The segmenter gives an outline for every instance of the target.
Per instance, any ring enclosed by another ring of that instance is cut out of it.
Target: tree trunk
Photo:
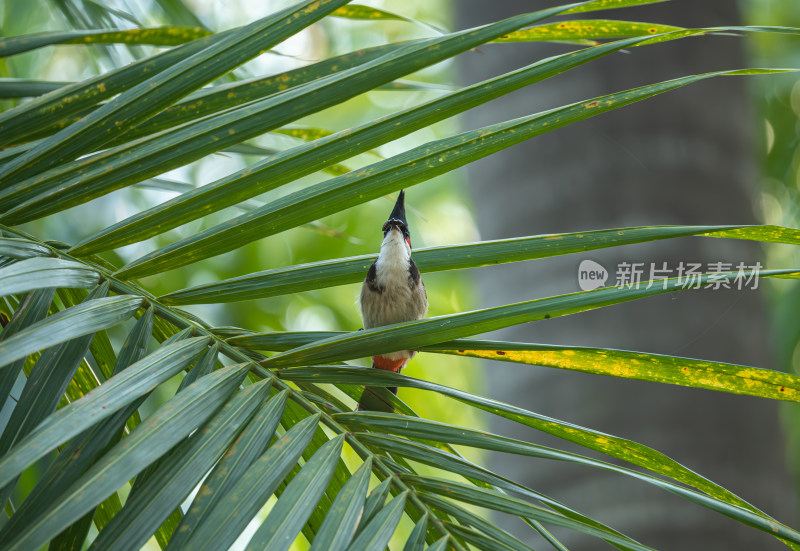
[[[677,224],[756,224],[754,147],[744,79],[724,78],[702,82],[536,138],[470,165],[467,171],[482,239],[646,225]],[[499,362],[486,363],[491,397],[567,421],[649,445],[745,498],[783,522],[795,524],[795,498],[786,465],[776,403],[761,399]],[[606,347],[691,357],[780,369],[770,356],[762,280],[758,290],[705,290],[669,294],[617,306],[512,328],[492,336],[515,341]],[[785,549],[770,536],[644,484],[614,474],[552,462],[497,455],[491,468],[560,500],[660,550]],[[744,66],[742,37],[698,37],[619,53],[535,85],[466,114],[463,126],[471,128],[544,110],[571,102],[689,74]],[[484,305],[489,306],[578,291],[577,265],[587,257],[607,267],[612,285],[619,262],[667,263],[674,271],[680,262],[743,262],[752,266],[760,257],[760,250],[748,243],[704,238],[685,238],[478,270]],[[689,26],[738,24],[735,2],[683,2],[586,15]],[[563,45],[490,45],[460,57],[460,69],[465,85],[567,50]],[[455,5],[459,29],[543,7],[526,1],[459,0]],[[490,428],[505,435],[592,455],[586,450],[501,419]],[[535,547],[541,542],[530,529],[498,519],[503,527],[514,531]],[[555,532],[568,547],[595,548],[580,534]]]

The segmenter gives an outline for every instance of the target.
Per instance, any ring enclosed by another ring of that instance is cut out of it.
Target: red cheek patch
[[[410,240],[411,239],[407,237],[405,240],[409,247],[411,247]]]

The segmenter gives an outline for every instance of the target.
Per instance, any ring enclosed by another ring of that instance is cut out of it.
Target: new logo
[[[578,280],[579,286],[582,290],[587,291],[593,290],[604,286],[608,278],[608,272],[603,266],[596,262],[585,258],[580,264],[578,270]]]

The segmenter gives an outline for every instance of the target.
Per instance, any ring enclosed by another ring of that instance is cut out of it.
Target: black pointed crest
[[[399,196],[387,222],[383,225],[382,230],[384,232],[384,236],[394,227],[398,228],[409,243],[410,246],[410,234],[406,218],[404,202],[404,192],[402,189]]]
[[[403,225],[407,226],[407,222],[406,218],[404,202],[404,190],[401,190],[399,196],[393,209],[389,217],[388,221],[393,221],[391,220],[402,222]]]

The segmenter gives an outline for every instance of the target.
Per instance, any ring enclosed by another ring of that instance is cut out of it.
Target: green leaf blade
[[[301,145],[262,162],[117,223],[76,245],[71,251],[76,254],[87,254],[137,241],[189,221],[200,212],[207,213],[232,205],[314,171],[448,117],[517,89],[631,45],[632,40],[615,43],[538,62],[511,73],[482,82],[446,96],[331,136],[318,136],[313,144]],[[337,66],[369,61],[358,58],[351,60],[352,54],[343,61],[337,62]]]
[[[54,82],[35,80],[4,78],[0,78],[0,99],[13,99],[40,96],[71,84],[67,82]]]
[[[46,509],[49,504],[57,500],[73,481],[78,479],[97,459],[119,440],[126,421],[137,409],[145,398],[141,397],[121,409],[108,418],[71,439],[61,449],[55,460],[38,481],[34,488],[0,532],[0,546],[19,534],[35,517],[34,511]],[[117,372],[121,371],[144,356],[145,351],[144,347],[152,329],[154,311],[151,307],[136,323],[118,356],[116,367]],[[0,460],[0,470],[7,477],[19,468],[14,466],[12,457],[20,452],[30,439],[43,439],[42,433],[36,429],[36,436],[30,436]],[[83,541],[80,536],[83,519],[68,530],[70,535]],[[68,537],[63,531],[57,539],[66,545]],[[39,425],[52,429],[50,422]],[[102,523],[97,521],[98,530],[102,528]],[[70,435],[59,435],[59,440]],[[107,513],[104,507],[100,515]],[[56,539],[50,544],[57,546]],[[70,404],[63,409],[76,406]],[[22,460],[21,465],[29,462]],[[117,504],[116,511],[122,506]]]
[[[564,461],[596,467],[626,475],[663,489],[700,505],[776,536],[793,542],[800,540],[800,534],[759,511],[733,494],[661,454],[634,442],[625,440],[623,444],[615,437],[597,432],[597,443],[609,444],[612,440],[619,443],[607,447],[603,453],[620,458],[627,455],[630,462],[630,452],[650,454],[652,458],[643,462],[636,460],[631,462],[684,483],[693,485],[706,494],[700,493],[663,479],[631,469],[579,455],[470,429],[395,414],[358,412],[351,414],[336,414],[335,419],[353,429],[362,428],[433,441],[464,445],[545,459]],[[575,435],[581,430],[588,430],[573,425],[565,424],[568,433]],[[516,408],[495,402],[492,409],[485,409],[498,413],[504,408]],[[627,542],[622,545],[630,545],[630,539],[624,538]],[[480,398],[474,404],[486,399]]]
[[[596,98],[546,112],[467,132],[423,145],[396,156],[305,189],[267,204],[257,210],[173,243],[131,262],[116,274],[120,277],[134,278],[157,273],[221,254],[263,237],[275,234],[330,214],[432,178],[512,145],[561,127],[711,77],[744,73],[723,71],[681,78]]]
[[[3,256],[19,260],[50,255],[50,250],[47,248],[29,240],[16,238],[4,238],[0,237],[0,257]]]
[[[772,226],[757,226],[746,228],[748,233],[731,231],[734,226],[654,226],[648,227],[623,228],[515,238],[466,244],[418,249],[412,253],[419,270],[424,273],[478,267],[543,258],[657,240],[699,235],[761,240],[774,239],[782,243],[800,242],[800,232],[787,228],[778,231]],[[258,272],[173,292],[158,298],[165,303],[174,305],[239,301],[299,292],[362,281],[376,255],[363,256],[318,262]]]
[[[141,548],[207,473],[221,457],[237,435],[240,428],[249,421],[258,406],[268,395],[271,383],[267,380],[249,386],[232,397],[213,417],[157,464],[156,468],[137,492],[131,492],[123,508],[99,534],[89,549],[107,549],[136,551]]]
[[[56,410],[85,356],[94,335],[90,334],[80,335],[60,343],[43,351],[31,371],[27,382],[23,389],[18,402],[14,408],[0,438],[0,455],[4,455],[17,442],[29,435],[52,411]],[[106,296],[110,286],[106,283],[93,290],[82,304],[88,303]],[[9,476],[8,481],[0,485],[3,491],[9,491],[18,473]]]
[[[167,26],[163,27],[145,28],[125,30],[79,30],[42,33],[4,38],[0,43],[0,57],[6,57],[48,46],[59,44],[142,44],[168,46],[177,45],[209,35],[210,31],[200,28]]]
[[[363,510],[373,461],[369,457],[338,493],[320,529],[316,535],[309,551],[345,551],[349,545],[355,533],[359,518]]]
[[[455,454],[430,446],[388,434],[370,434],[366,433],[358,436],[360,441],[371,444],[384,451],[460,475],[469,480],[483,482],[496,488],[515,493],[521,495],[526,498],[538,501],[564,516],[571,519],[617,536],[626,537],[618,532],[541,493],[509,480],[469,462]],[[497,534],[494,538],[502,541],[503,537]]]
[[[0,342],[0,366],[25,357],[34,352],[79,336],[106,329],[131,317],[142,304],[142,297],[121,295],[123,296],[109,297],[86,302],[54,314],[30,326],[9,338]]]
[[[267,358],[262,364],[269,367],[316,364],[334,361],[341,361],[406,349],[416,349],[452,339],[469,336],[523,323],[544,320],[665,293],[689,290],[689,286],[678,278],[671,278],[650,286],[639,285],[635,287],[605,287],[589,291],[584,291],[458,314],[441,316],[353,332],[308,344]],[[732,281],[739,276],[736,272],[721,272],[717,274],[705,274],[695,282],[698,287],[708,284],[711,276],[718,280]],[[797,276],[797,270],[775,270],[760,272],[760,277]]]
[[[72,160],[109,141],[112,134],[131,127],[156,113],[192,91],[224,74],[329,13],[349,0],[307,0],[238,29],[218,42],[126,91],[90,114],[44,141],[28,152],[0,167],[0,177],[10,182],[30,177],[62,162]]]
[[[368,525],[377,512],[383,508],[390,491],[392,482],[391,478],[387,478],[381,482],[378,486],[369,493],[365,502],[362,515],[356,532],[360,532],[364,527]]]
[[[293,426],[283,437],[269,447],[265,454],[253,463],[244,475],[225,495],[208,515],[205,520],[189,538],[183,548],[210,551],[228,547],[236,540],[241,532],[293,467],[298,459],[311,441],[319,419],[319,414],[307,418]]]
[[[192,504],[174,533],[166,549],[170,551],[182,548],[187,540],[232,486],[237,482],[250,466],[266,449],[279,423],[287,401],[288,391],[282,390],[266,402],[231,447],[230,451],[220,461],[203,483]]]
[[[403,551],[424,551],[427,532],[428,518],[426,514],[421,520],[417,522],[404,546]],[[443,538],[446,543],[447,538]]]
[[[347,551],[379,551],[385,549],[402,517],[408,491],[405,491],[394,498],[384,507],[383,507],[356,538],[349,547]]]
[[[55,289],[47,288],[33,292],[23,299],[7,326],[0,333],[0,344],[23,329],[44,319],[47,314],[55,294]],[[23,368],[26,359],[22,358],[8,364],[0,370],[0,401],[5,404],[5,397],[9,396],[20,372]]]
[[[282,494],[277,503],[248,544],[247,550],[267,549],[279,551],[287,551],[316,506],[323,493],[327,487],[338,461],[344,442],[344,435],[339,435],[321,446],[288,485]]]
[[[613,9],[659,3],[668,0],[595,0],[590,2],[583,2],[565,12],[565,14],[578,13],[600,10]]]
[[[682,27],[639,22],[599,19],[597,20],[578,20],[562,21],[513,32],[494,41],[497,42],[561,41],[606,39],[613,38],[651,36],[689,30]]]
[[[438,540],[428,548],[431,551],[445,551],[448,547],[450,540],[449,536],[444,536]]]
[[[200,39],[189,43],[86,80],[65,86],[0,114],[0,145],[7,145],[32,134],[38,129],[51,127],[62,128],[62,122],[72,116],[78,116],[92,110],[97,103],[122,92],[215,43],[231,33],[228,31]]]
[[[210,374],[176,396],[137,427],[130,436],[122,441],[71,486],[66,495],[41,513],[30,529],[11,542],[9,550],[20,551],[37,547],[47,542],[93,507],[100,503],[115,490],[190,433],[214,412],[235,389],[247,371],[247,364],[241,364],[228,367]]]
[[[436,384],[370,368],[347,368],[330,366],[323,371],[298,368],[282,371],[279,376],[299,381],[312,380],[317,383],[326,382],[388,386],[409,386],[435,391],[454,398],[478,408],[602,453],[628,462],[694,487],[710,496],[711,501],[705,501],[692,494],[679,494],[714,510],[727,510],[728,505],[747,510],[761,518],[759,526],[778,522],[734,494],[659,452],[641,444],[558,420],[493,400]],[[382,424],[390,428],[392,433],[435,441],[464,444],[491,441],[494,450],[516,452],[524,449],[538,457],[587,463],[623,473],[657,485],[674,493],[679,492],[672,486],[663,486],[659,479],[590,459],[500,437],[487,437],[484,433],[458,428],[450,431],[447,425],[396,414],[359,412],[354,414],[336,414],[335,418],[344,424],[362,426],[372,430],[379,430]],[[412,426],[425,427],[416,432]],[[363,419],[369,419],[369,423],[363,426]]]
[[[0,268],[0,296],[22,293],[43,288],[53,287],[90,289],[97,285],[99,278],[99,274],[89,267],[79,263],[55,258],[39,257],[25,260]]]
[[[134,183],[189,162],[233,143],[237,143],[307,114],[315,112],[412,72],[434,64],[511,31],[559,13],[564,8],[554,8],[513,17],[486,26],[450,34],[440,38],[412,42],[376,60],[285,92],[276,97],[249,104],[235,111],[223,113],[217,118],[188,126],[164,137],[142,142],[143,147],[135,151],[121,150],[108,170],[110,152],[99,155],[102,162],[93,168],[81,171],[80,178],[76,179],[75,166],[66,167],[67,181],[58,180],[64,174],[58,173],[54,184],[45,178],[40,181],[25,180],[19,182],[0,195],[0,208],[10,209],[2,218],[5,223],[16,224],[81,203],[130,183]],[[33,155],[33,150],[4,165],[9,174]],[[134,159],[138,171],[134,178],[127,169]],[[116,171],[126,172],[127,178],[120,178]],[[30,198],[21,203],[20,197]]]
[[[787,373],[747,366],[661,355],[599,348],[569,347],[530,344],[471,341],[453,343],[457,348],[433,346],[431,350],[451,354],[550,367],[623,378],[659,382],[787,401],[800,401],[800,377]]]
[[[14,476],[49,451],[130,403],[187,366],[209,344],[206,337],[197,337],[175,343],[160,349],[119,373],[81,399],[59,410],[44,421],[32,432],[0,459],[0,488]]]

